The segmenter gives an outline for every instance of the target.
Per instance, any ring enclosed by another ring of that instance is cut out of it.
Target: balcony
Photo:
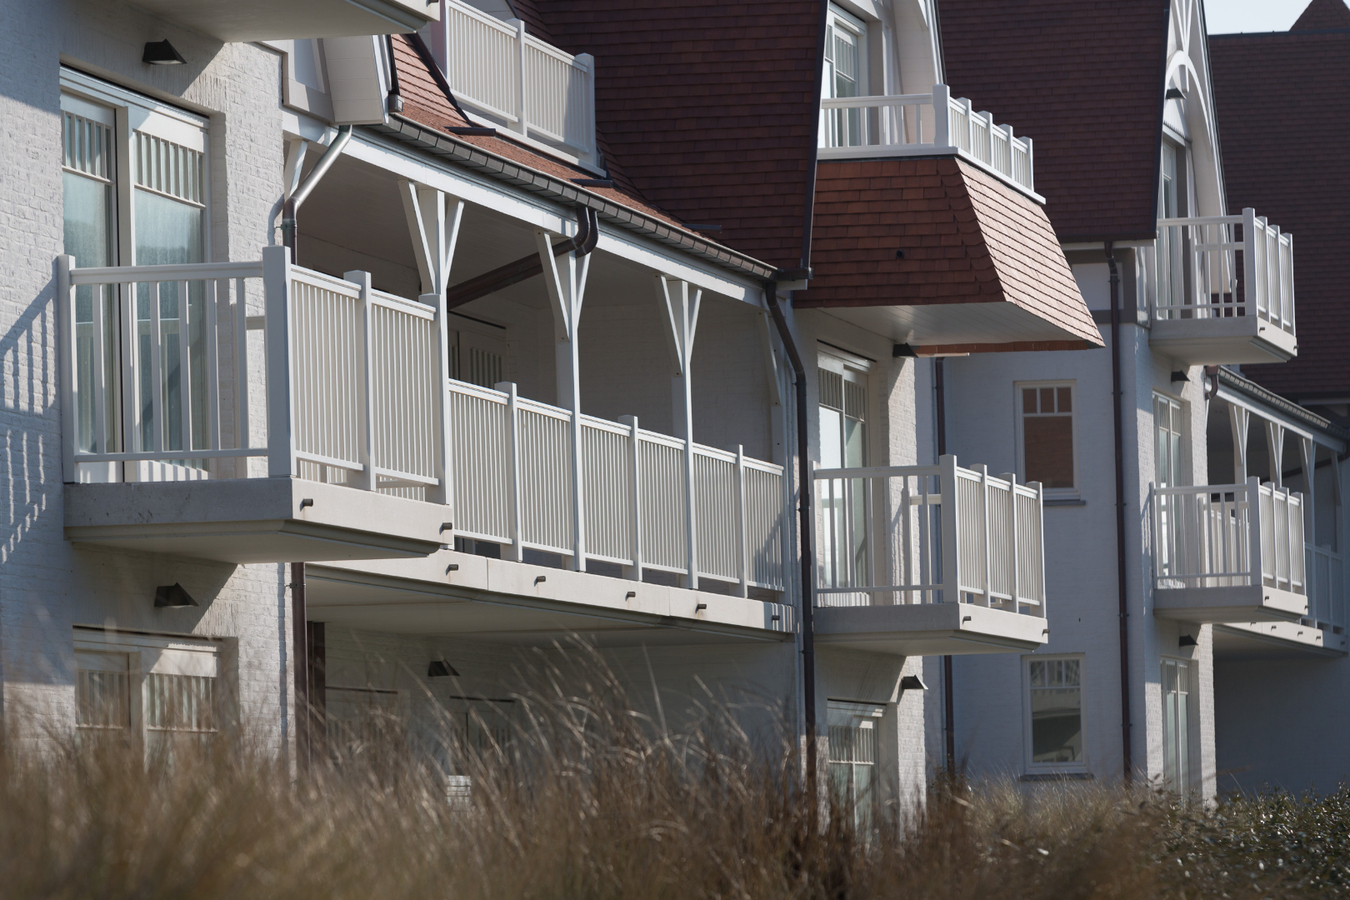
[[[237,42],[357,36],[413,32],[439,18],[437,0],[287,0],[234,0],[224,3],[213,0],[134,0],[135,5],[154,14],[204,33],[223,42]]]
[[[445,0],[445,52],[440,61],[450,87],[470,118],[482,126],[503,128],[516,139],[599,171],[600,164],[596,143],[594,58],[588,54],[570,55],[527,33],[523,20],[502,21],[456,0]]]
[[[994,124],[991,113],[974,111],[970,100],[951,97],[948,85],[936,84],[931,94],[888,95],[822,99],[821,160],[950,155],[960,156],[1023,191],[1034,195],[1034,171],[1031,139],[1014,137],[1011,126]]]
[[[1350,651],[1350,640],[1346,633],[1345,556],[1327,548],[1305,545],[1305,571],[1307,582],[1308,614],[1295,622],[1232,622],[1216,626],[1214,634],[1214,652],[1217,660],[1289,658],[1293,659],[1311,656],[1342,656]]]
[[[285,248],[266,248],[262,262],[74,270],[67,256],[57,260],[61,324],[66,536],[75,542],[236,562],[332,561],[431,556],[457,537],[505,560],[607,570],[640,582],[647,576],[738,595],[784,590],[784,483],[782,467],[641,429],[636,421],[610,422],[518,397],[513,384],[488,389],[448,379],[443,308],[372,290],[368,273],[350,272],[343,280],[291,265]]]
[[[1253,477],[1246,484],[1213,486],[1153,488],[1153,549],[1155,570],[1154,615],[1199,623],[1296,622],[1309,614],[1308,580],[1305,576],[1304,512],[1301,494],[1263,484]]]
[[[1296,355],[1292,238],[1247,208],[1242,216],[1160,219],[1158,237],[1153,253],[1155,284],[1151,318],[1150,345],[1186,365],[1246,364],[1284,362]]]
[[[960,468],[954,456],[943,456],[938,466],[823,469],[815,471],[819,544],[815,629],[818,643],[901,656],[985,653],[1036,649],[1047,640],[1041,485],[1018,485],[1013,476],[990,477],[984,467]]]

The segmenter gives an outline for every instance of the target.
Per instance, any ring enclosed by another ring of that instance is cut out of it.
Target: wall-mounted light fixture
[[[443,659],[437,659],[430,661],[427,674],[427,678],[446,677],[460,677],[456,669]]]
[[[149,65],[181,65],[187,63],[184,58],[167,39],[156,42],[147,42],[144,47],[142,62]]]
[[[927,691],[928,688],[919,675],[907,675],[902,677],[900,684],[901,693],[907,690],[914,690]]]
[[[1192,647],[1197,646],[1197,641],[1195,637],[1190,635],[1181,635],[1178,639],[1178,647]]]
[[[198,602],[188,594],[184,588],[178,582],[168,586],[158,586],[155,593],[154,606],[158,608],[178,608],[199,606]]]
[[[1171,372],[1170,379],[1171,383],[1189,383],[1188,373],[1184,370],[1176,370]]]
[[[1184,100],[1184,95],[1180,88],[1174,87],[1169,87],[1165,93],[1165,99],[1170,100]]]

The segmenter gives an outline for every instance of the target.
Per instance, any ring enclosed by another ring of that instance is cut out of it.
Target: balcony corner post
[[[1036,510],[1037,538],[1036,556],[1038,572],[1035,576],[1040,604],[1040,614],[1043,619],[1048,619],[1048,600],[1046,591],[1044,537],[1044,491],[1042,482],[1037,481],[1028,483],[1028,487],[1032,488],[1036,493]]]
[[[940,457],[940,485],[942,576],[941,582],[944,603],[961,603],[959,560],[960,556],[960,529],[958,525],[957,485],[958,469],[956,456],[948,454]]]
[[[944,84],[940,83],[934,85],[933,92],[934,128],[933,142],[936,147],[947,146],[955,146],[950,130],[950,87]],[[939,138],[946,144],[938,144]]]
[[[510,487],[510,532],[511,536],[510,559],[519,562],[523,560],[523,523],[519,420],[517,385],[512,382],[502,382],[494,385],[495,389],[507,395],[507,434]]]
[[[972,468],[980,476],[981,494],[981,505],[980,512],[983,537],[983,568],[982,599],[980,605],[987,607],[993,606],[991,591],[992,582],[991,577],[991,538],[989,493],[990,489],[987,465],[981,464]]]
[[[58,324],[59,346],[63,463],[63,479],[65,483],[74,483],[78,480],[75,461],[77,416],[78,386],[75,378],[76,342],[74,319],[74,289],[71,283],[71,273],[75,260],[71,255],[59,255],[55,261],[56,302]]]
[[[632,564],[624,574],[628,579],[641,582],[643,573],[642,519],[643,515],[641,465],[641,433],[637,416],[627,415],[619,417],[619,421],[629,428],[631,506],[629,510],[631,519]]]
[[[513,130],[522,135],[528,136],[527,111],[527,85],[526,68],[527,40],[526,27],[523,20],[515,19],[514,23],[516,28],[517,54],[517,122]]]
[[[595,93],[596,76],[594,55],[587,53],[579,53],[573,59],[586,73],[585,100],[585,110],[586,118],[583,124],[583,132],[587,141],[582,160],[596,166],[600,163],[596,136]]]
[[[358,461],[363,467],[351,486],[366,490],[375,490],[378,485],[378,477],[375,472],[375,415],[373,314],[371,300],[371,275],[366,271],[349,271],[343,274],[345,280],[354,284],[359,288],[361,358],[360,375],[360,437],[358,447]]]
[[[433,442],[433,475],[438,481],[438,486],[428,492],[428,499],[450,507],[450,521],[454,521],[454,489],[451,453],[454,437],[451,433],[450,393],[448,384],[449,372],[448,320],[445,293],[441,292],[434,295],[423,295],[420,299],[435,309],[435,346],[438,370],[435,381],[434,408],[435,416]]]
[[[1018,529],[1018,508],[1019,498],[1017,492],[1016,473],[1004,473],[1000,478],[1006,480],[1009,485],[1009,541],[1011,549],[1011,561],[1012,565],[1011,580],[1011,606],[1013,612],[1019,612],[1020,596],[1020,581],[1019,576],[1020,548]]]
[[[1259,588],[1264,585],[1264,563],[1262,550],[1264,539],[1261,522],[1261,503],[1260,480],[1257,476],[1250,476],[1247,481],[1247,507],[1249,542],[1248,550],[1249,556],[1248,568],[1250,584]]]
[[[291,342],[293,327],[290,297],[292,265],[289,248],[282,246],[263,247],[265,306],[265,350],[267,389],[268,441],[268,477],[295,477],[296,471],[293,401],[294,378]]]
[[[748,555],[749,543],[747,538],[746,477],[745,458],[742,445],[738,444],[736,454],[736,471],[737,487],[736,491],[737,517],[737,553],[740,578],[739,582],[738,595],[743,598],[748,597],[749,565]]]
[[[1263,310],[1259,257],[1262,248],[1258,250],[1257,230],[1255,210],[1249,207],[1243,209],[1242,217],[1243,237],[1242,247],[1243,251],[1244,276],[1243,295],[1244,314],[1260,316]]]

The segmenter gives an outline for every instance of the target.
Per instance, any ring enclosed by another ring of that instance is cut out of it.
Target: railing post
[[[1036,491],[1036,507],[1037,541],[1036,552],[1037,574],[1035,575],[1040,607],[1041,618],[1048,619],[1048,599],[1046,591],[1043,511],[1044,507],[1044,490],[1041,482],[1031,482],[1027,485]]]
[[[961,603],[961,583],[959,567],[960,553],[960,529],[958,523],[958,513],[957,456],[948,454],[940,457],[940,489],[942,557],[942,580],[943,602]]]
[[[289,248],[282,246],[263,247],[263,260],[265,300],[265,330],[268,426],[268,477],[294,477],[296,473],[293,397],[295,383],[291,345],[293,326],[290,298],[291,282],[291,264]]]
[[[981,605],[988,607],[992,605],[991,588],[991,556],[990,537],[989,484],[987,466],[982,463],[971,468],[980,476],[981,494],[981,505],[980,514],[983,536],[983,585]]]
[[[938,147],[953,145],[949,122],[950,112],[950,89],[946,84],[934,84],[933,93],[934,127],[934,145]],[[939,144],[939,139],[945,143]]]
[[[1011,547],[1012,575],[1011,604],[1013,613],[1019,611],[1020,584],[1018,571],[1019,565],[1018,506],[1019,499],[1016,490],[1016,474],[1010,472],[998,476],[1009,483],[1009,539]]]
[[[503,382],[495,384],[495,389],[507,394],[507,419],[508,469],[510,481],[510,511],[511,559],[518,562],[523,560],[523,541],[521,468],[519,440],[519,419],[517,385],[512,382]]]
[[[449,359],[448,322],[445,294],[443,293],[423,295],[419,299],[435,308],[435,347],[438,370],[436,375],[433,402],[435,417],[433,443],[433,476],[438,479],[438,486],[427,491],[427,500],[450,506],[450,521],[454,520],[454,490],[451,454],[454,443],[451,427],[450,396],[448,382],[450,363]]]
[[[1026,186],[1029,190],[1034,192],[1035,188],[1034,165],[1034,147],[1032,138],[1027,137],[1023,139],[1026,141],[1027,151],[1028,181]]]
[[[1260,252],[1256,236],[1256,216],[1253,208],[1243,208],[1243,225],[1244,288],[1243,293],[1244,315],[1260,315],[1263,309],[1260,275],[1258,268],[1258,256]]]
[[[516,29],[518,77],[517,106],[517,123],[513,130],[523,135],[528,135],[527,114],[527,91],[526,58],[527,45],[526,36],[526,26],[522,19],[509,20],[508,24],[514,23]]]
[[[745,460],[742,445],[738,445],[736,460],[736,478],[737,550],[740,579],[738,593],[739,597],[748,597],[749,570],[747,528]]]
[[[373,311],[371,301],[371,275],[366,271],[349,271],[344,274],[344,279],[357,285],[360,292],[358,300],[360,311],[361,347],[360,424],[361,432],[358,444],[358,461],[364,467],[352,486],[359,489],[374,490],[378,487],[378,477],[375,472],[376,459],[375,446],[375,416]]]
[[[1251,585],[1259,587],[1264,586],[1264,575],[1262,546],[1263,542],[1261,515],[1260,481],[1258,477],[1252,476],[1247,479],[1247,508],[1249,539],[1249,576]]]
[[[641,496],[641,433],[637,416],[627,415],[619,417],[619,422],[629,427],[630,465],[630,482],[632,502],[630,506],[632,553],[632,564],[624,575],[631,580],[642,582],[643,555],[642,536],[642,520],[643,508]]]
[[[72,255],[59,255],[55,261],[56,299],[58,319],[60,373],[63,462],[63,482],[72,484],[78,480],[75,461],[77,414],[79,391],[76,376],[77,345],[74,320],[75,291],[71,283],[70,273],[75,261]],[[95,397],[93,402],[99,402],[101,398]]]
[[[586,77],[584,94],[585,106],[585,119],[583,123],[583,133],[587,141],[584,152],[581,156],[582,160],[593,165],[597,163],[596,121],[595,116],[595,85],[596,77],[594,56],[588,53],[579,53],[574,58],[574,62],[585,71]]]

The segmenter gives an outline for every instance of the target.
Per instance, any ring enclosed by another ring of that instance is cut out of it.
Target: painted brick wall
[[[184,105],[211,116],[212,253],[216,259],[254,259],[270,238],[270,218],[280,193],[281,152],[277,56],[254,45],[222,45],[118,3],[56,2],[6,5],[0,13],[5,39],[0,49],[0,157],[11,170],[0,185],[0,219],[8,224],[0,235],[0,365],[4,372],[0,414],[0,666],[8,725],[22,726],[25,712],[52,714],[42,725],[57,732],[73,724],[73,623],[239,638],[240,702],[245,720],[259,739],[277,744],[288,734],[285,683],[288,626],[284,576],[278,565],[238,567],[76,548],[63,539],[60,407],[58,396],[53,260],[63,250],[58,61],[63,57],[87,72],[166,99],[181,98]],[[155,586],[177,581],[204,604],[201,609],[156,611],[151,607]],[[190,62],[180,67],[147,67],[139,61],[145,40],[168,37]]]

